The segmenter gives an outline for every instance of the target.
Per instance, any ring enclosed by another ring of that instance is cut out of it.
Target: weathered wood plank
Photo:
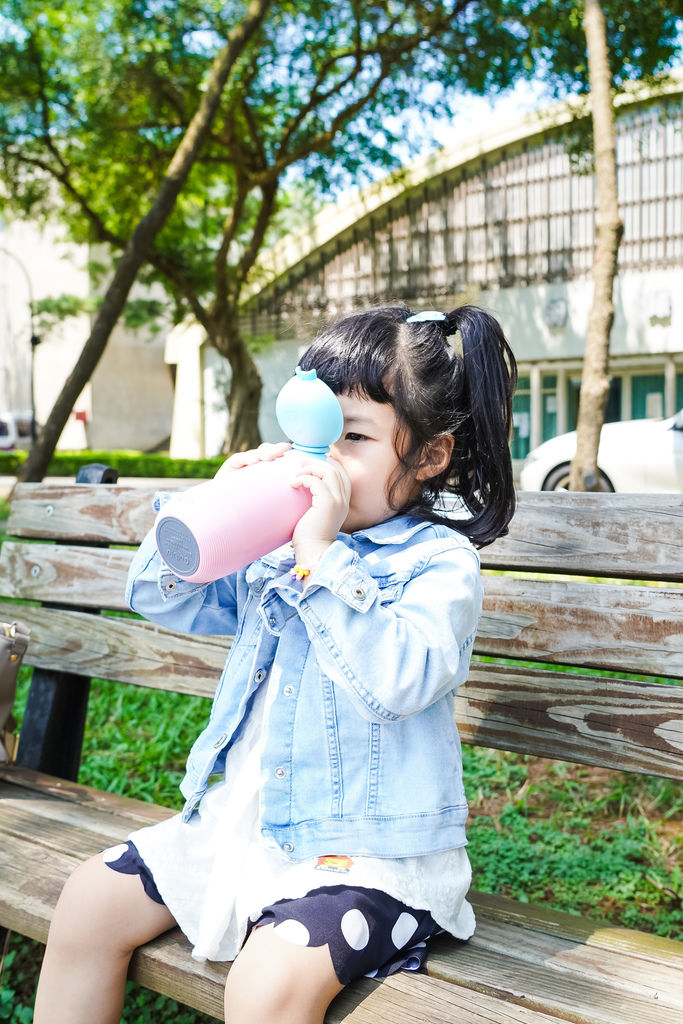
[[[2,815],[0,821],[0,835],[27,836],[35,843],[65,853],[72,852],[75,835],[79,836],[79,855],[90,855],[122,841],[132,830],[157,823],[172,815],[174,811],[150,803],[130,801],[106,808],[91,798],[95,790],[78,800],[65,799],[58,793],[52,796],[6,781],[6,775],[0,775],[0,804]],[[179,806],[183,802],[179,794]]]
[[[492,575],[485,578],[485,603],[475,645],[476,653],[581,666],[683,678],[683,650],[679,641],[683,631],[683,594],[678,590],[581,582],[532,580]],[[78,548],[70,546],[5,542],[0,555],[0,589],[10,597],[125,610],[125,582],[132,553],[124,550]]]
[[[2,614],[9,619],[21,618],[33,631],[24,664],[45,668],[61,669],[84,675],[207,697],[213,697],[231,642],[231,638],[181,635],[174,633],[152,623],[136,619],[1,603]]]
[[[125,600],[125,590],[128,571],[134,552],[130,550],[102,548],[97,549],[64,545],[25,543],[5,541],[0,550],[0,592],[10,598],[125,611],[129,610]]]
[[[399,973],[379,983],[364,980],[343,991],[332,1004],[325,1019],[326,1024],[421,1024],[443,1024],[448,1021],[460,1024],[560,1024],[561,1018],[493,997],[483,992],[472,990],[420,975],[408,975]]]
[[[162,820],[172,812],[166,808],[142,800],[104,791],[97,788],[51,776],[16,765],[0,765],[0,791],[3,799],[16,802],[26,800],[42,814],[44,810],[56,818],[67,812],[66,807],[86,808],[98,815],[111,815],[133,822],[135,827]]]
[[[487,949],[476,933],[473,939],[456,947],[453,943],[436,940],[433,957],[428,961],[427,970],[443,980],[473,988],[524,1006],[555,1014],[576,1024],[611,1024],[616,1020],[621,1024],[671,1024],[683,1021],[683,1006],[680,1001],[680,972],[670,969],[667,987],[650,988],[646,983],[640,986],[634,972],[632,985],[612,976],[610,970],[615,961],[604,952],[589,970],[568,967],[569,950],[561,960],[550,942],[547,957],[538,946],[530,961],[524,935],[515,932],[513,946]],[[657,981],[664,980],[659,973]]]
[[[679,495],[639,495],[544,493],[522,492],[509,534],[481,551],[484,567],[644,579],[683,580],[683,497]],[[17,485],[13,496],[8,531],[15,536],[48,538],[105,543],[138,544],[154,521],[152,502],[156,488],[94,485],[58,485],[47,483]],[[169,482],[168,491],[180,485]]]
[[[462,739],[469,743],[581,763],[683,779],[683,687],[652,683],[631,683],[617,679],[475,663],[465,686],[461,687],[456,698],[455,715]]]
[[[650,959],[645,970],[635,971],[633,959],[621,951],[602,947],[598,956],[596,947],[579,940],[570,940],[563,936],[554,935],[480,915],[474,937],[466,944],[476,966],[478,954],[484,953],[507,956],[531,968],[535,966],[576,976],[592,986],[596,984],[619,990],[628,998],[635,997],[683,1012],[683,990],[680,966]],[[431,972],[447,981],[452,974],[456,979],[462,958],[462,946],[448,941],[435,945]]]
[[[157,488],[112,485],[52,484],[48,481],[36,484],[18,484],[13,491],[7,530],[13,536],[100,543],[138,544],[154,523],[153,499]],[[177,485],[169,483],[168,490],[177,489]]]
[[[484,1014],[466,1020],[535,1020],[538,1013],[554,1019],[609,1024],[653,1024],[673,1021],[680,1005],[679,973],[659,963],[642,974],[625,958],[603,952],[594,964],[580,943],[483,918],[471,943],[455,943],[447,939],[435,943],[427,965],[432,978],[420,978],[421,996],[428,1004],[414,1020],[452,1020],[453,1004]],[[79,854],[64,853],[62,832],[55,828],[55,846],[49,846],[44,816],[38,823],[44,831],[40,842],[5,831],[0,846],[0,875],[4,883],[0,899],[0,918],[21,932],[44,941],[51,912],[63,882],[79,860],[90,854],[101,836],[79,831]],[[174,930],[139,951],[134,962],[132,976],[146,985],[212,1014],[220,1013],[226,965],[197,965],[190,959],[188,943]],[[353,991],[332,1009],[329,1021],[366,1019]],[[102,830],[116,842],[126,832],[104,811]],[[416,996],[415,979],[410,978],[396,1005],[396,1012],[409,1011],[404,995]],[[390,996],[384,993],[377,1007],[385,1021],[392,1019],[384,1001]],[[359,992],[374,992],[374,986],[363,983]],[[656,983],[659,1000],[651,998]],[[485,1016],[497,1009],[502,1016]],[[397,1021],[414,1018],[397,1016]]]
[[[485,600],[474,649],[480,654],[678,678],[683,678],[683,594],[678,590],[622,585],[595,584],[582,582],[529,580],[491,575],[484,578]]]
[[[651,963],[669,965],[683,971],[683,944],[678,941],[581,916],[559,911],[537,904],[522,903],[510,898],[471,890],[468,897],[474,908],[478,921],[484,919],[507,923],[546,934],[552,937],[562,937],[595,948],[595,955],[599,957],[602,950],[610,950],[627,956],[633,964],[633,971],[647,972]]]
[[[364,979],[343,991],[331,1005],[325,1018],[325,1024],[429,1024],[443,1024],[445,1020],[469,1024],[561,1024],[566,1018],[545,1013],[454,984],[420,974],[407,977],[400,974],[380,982]],[[230,965],[223,964],[189,965],[188,945],[177,930],[173,930],[139,950],[134,956],[131,975],[135,980],[217,1018],[223,1020],[223,990]]]
[[[465,742],[608,767],[662,775],[673,778],[683,778],[683,688],[524,668],[476,663],[456,700],[456,718]],[[32,630],[32,640],[26,659],[27,664],[208,697],[213,696],[231,640],[173,634],[156,625],[139,620],[9,604],[2,607],[7,618],[23,618]]]
[[[572,573],[583,575],[645,579],[683,580],[683,495],[635,494],[592,494],[561,492],[519,492],[518,508],[511,524],[509,535],[482,550],[482,564],[488,568]]]

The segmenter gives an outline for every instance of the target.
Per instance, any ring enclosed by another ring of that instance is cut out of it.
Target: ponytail
[[[515,495],[510,448],[512,429],[512,397],[517,383],[517,371],[515,358],[497,320],[485,311],[472,306],[463,306],[446,315],[444,326],[447,335],[460,334],[464,372],[461,396],[461,422],[454,434],[455,443],[445,490],[458,494],[472,518],[458,521],[458,528],[479,548],[506,534],[515,509]]]
[[[396,449],[400,465],[387,497],[393,511],[444,525],[467,536],[479,548],[505,534],[516,505],[509,445],[512,422],[512,399],[517,377],[515,358],[495,318],[481,309],[465,305],[448,314],[432,311],[413,314],[404,306],[391,306],[355,313],[326,328],[314,341],[299,362],[303,369],[314,368],[335,393],[346,392],[393,405],[399,427]],[[446,437],[454,439],[450,459],[435,477],[420,480],[421,492],[401,507],[399,495],[403,479],[415,476],[436,440]],[[442,504],[443,493],[456,495],[466,516],[454,516]]]

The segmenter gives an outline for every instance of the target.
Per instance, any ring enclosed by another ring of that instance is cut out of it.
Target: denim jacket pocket
[[[391,573],[387,575],[373,577],[377,583],[378,589],[378,599],[381,604],[389,604],[400,599],[408,579],[408,575]]]

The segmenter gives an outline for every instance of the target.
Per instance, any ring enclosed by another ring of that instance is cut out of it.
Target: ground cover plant
[[[543,902],[565,911],[598,917],[672,938],[683,938],[683,877],[679,866],[683,849],[683,794],[676,783],[650,776],[638,776],[483,748],[464,748],[466,786],[470,800],[469,849],[475,888],[529,902]],[[80,782],[178,808],[178,787],[187,750],[208,715],[209,701],[93,680]],[[0,997],[1,1024],[30,1024],[32,1000],[43,947],[15,935],[11,942]],[[213,1019],[130,984],[123,1018],[124,1024],[212,1024]],[[21,714],[31,670],[22,669],[18,709]]]

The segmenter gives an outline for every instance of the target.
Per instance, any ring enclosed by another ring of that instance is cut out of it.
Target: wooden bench
[[[457,717],[464,742],[629,771],[683,779],[683,689],[673,684],[623,681],[617,672],[683,679],[683,574],[683,497],[524,493],[510,535],[482,552],[484,567],[514,574],[487,574],[485,607],[475,651],[497,660],[477,663],[457,702]],[[153,521],[150,487],[39,484],[17,486],[0,561],[1,617],[24,619],[33,630],[27,661],[35,668],[16,764],[0,770],[0,925],[43,942],[62,883],[80,859],[121,841],[133,827],[163,819],[169,810],[77,785],[78,758],[90,676],[201,695],[213,693],[229,644],[224,639],[178,636],[134,617],[103,615],[103,610],[124,612],[124,582],[132,551]],[[450,1022],[644,1024],[683,1022],[683,944],[537,906],[474,893],[479,928],[467,944],[443,938],[433,943],[426,972],[353,985],[332,1004],[327,1021]],[[132,979],[221,1019],[226,965],[195,963],[177,929],[137,951],[130,970]],[[609,678],[587,674],[587,667],[613,672]],[[618,581],[659,581],[661,589]],[[580,579],[610,576],[611,583]]]

